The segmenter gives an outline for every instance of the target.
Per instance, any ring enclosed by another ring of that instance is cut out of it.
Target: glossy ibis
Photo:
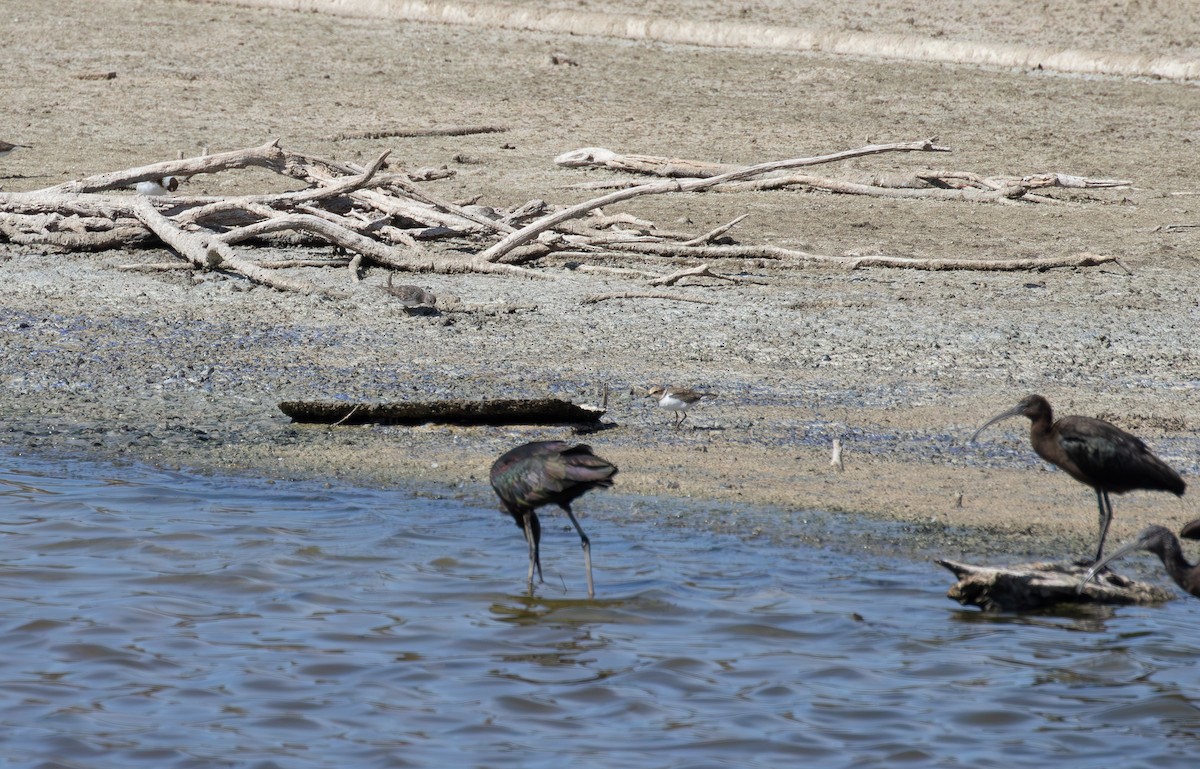
[[[646,397],[657,398],[659,407],[675,412],[677,418],[674,426],[677,430],[687,417],[687,410],[706,397],[715,397],[715,393],[705,392],[682,388],[656,386],[648,389]]]
[[[595,597],[590,552],[590,541],[571,510],[571,502],[593,488],[612,486],[617,467],[594,454],[590,446],[559,441],[539,441],[518,446],[499,457],[490,470],[490,482],[501,501],[503,510],[510,514],[525,535],[529,550],[528,590],[532,592],[534,570],[536,566],[539,580],[543,582],[540,561],[540,545],[541,527],[535,508],[554,503],[564,510],[579,534],[584,555],[589,599]]]
[[[1200,597],[1200,563],[1193,565],[1185,559],[1179,539],[1165,527],[1154,525],[1143,529],[1135,540],[1128,543],[1095,564],[1084,576],[1083,582],[1084,586],[1112,561],[1136,550],[1144,550],[1158,556],[1177,585],[1193,596]],[[1181,529],[1180,536],[1189,539],[1200,539],[1200,519],[1187,524]]]
[[[1031,442],[1036,453],[1045,460],[1059,467],[1076,480],[1094,488],[1098,501],[1100,534],[1095,560],[1100,562],[1112,514],[1109,492],[1119,494],[1138,489],[1168,491],[1178,496],[1184,495],[1186,484],[1176,472],[1152,453],[1140,439],[1103,420],[1082,416],[1066,416],[1054,422],[1051,406],[1043,396],[1034,394],[1026,397],[1014,407],[992,418],[977,430],[970,440],[975,440],[984,429],[998,421],[1012,417],[1024,416],[1031,420]]]

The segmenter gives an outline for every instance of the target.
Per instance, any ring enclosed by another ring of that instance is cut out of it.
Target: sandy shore
[[[666,228],[703,232],[746,212],[751,216],[734,233],[740,243],[780,245],[830,255],[869,254],[976,259],[1097,253],[1119,255],[1124,266],[1012,273],[819,268],[746,260],[720,266],[765,284],[684,286],[678,292],[715,299],[714,306],[654,299],[582,303],[588,295],[646,288],[639,280],[571,271],[549,259],[542,282],[491,276],[419,276],[423,286],[474,303],[533,303],[533,311],[408,317],[379,289],[387,277],[377,269],[356,286],[343,271],[296,270],[297,277],[347,292],[334,300],[282,294],[217,274],[122,272],[117,265],[164,260],[163,251],[65,255],[0,244],[0,411],[3,442],[16,451],[65,452],[287,478],[330,476],[403,488],[424,483],[489,505],[486,470],[493,457],[519,440],[563,435],[564,430],[294,426],[275,407],[283,399],[561,396],[594,403],[607,382],[613,427],[587,439],[621,467],[621,493],[685,499],[697,525],[742,526],[723,512],[729,504],[779,511],[833,510],[894,518],[911,548],[955,555],[996,549],[1048,556],[1087,553],[1096,534],[1093,494],[1037,460],[1018,421],[994,427],[979,445],[965,443],[975,426],[1029,392],[1043,392],[1061,413],[1102,415],[1139,434],[1187,477],[1198,470],[1197,241],[1198,231],[1164,231],[1163,224],[1197,223],[1196,85],[683,46],[250,10],[167,0],[65,2],[51,19],[34,0],[17,0],[22,45],[0,45],[8,78],[3,139],[35,145],[0,161],[0,188],[19,191],[188,153],[253,146],[278,136],[287,147],[360,162],[388,147],[406,167],[447,166],[457,174],[429,187],[440,196],[507,208],[538,198],[564,205],[589,197],[571,186],[606,174],[554,167],[553,156],[581,146],[745,164],[935,135],[955,152],[945,157],[880,156],[829,169],[830,176],[908,173],[928,167],[1012,176],[1047,171],[1135,180],[1132,190],[1061,195],[1061,205],[935,203],[786,192],[661,196],[621,207]],[[1190,499],[1143,493],[1116,499],[1115,538],[1153,522],[1174,526],[1196,516]],[[639,391],[666,381],[718,391],[679,431]],[[504,125],[506,134],[334,142],[335,134],[363,129],[478,123]],[[266,182],[255,175],[192,181],[192,193],[252,191]],[[1177,24],[1137,28],[1128,50],[1143,50],[1198,22],[1182,16]],[[620,497],[597,497],[592,515],[620,516]],[[832,438],[846,443],[844,473],[828,466]],[[780,516],[790,536],[804,537],[803,515]],[[621,264],[662,271],[685,265],[662,259]],[[1116,32],[1086,42],[1118,49]],[[80,79],[95,71],[117,71],[113,81]],[[547,63],[559,51],[579,66]]]

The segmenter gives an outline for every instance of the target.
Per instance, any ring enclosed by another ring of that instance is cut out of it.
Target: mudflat
[[[659,195],[609,209],[697,235],[749,213],[731,235],[741,244],[780,246],[828,255],[882,255],[973,260],[1051,257],[1086,252],[1120,257],[1120,264],[1034,272],[841,268],[761,259],[723,260],[713,269],[756,282],[701,281],[672,290],[713,304],[647,298],[584,302],[597,294],[647,290],[644,277],[581,271],[551,257],[537,266],[549,279],[427,274],[398,277],[471,305],[532,305],[520,311],[410,315],[387,293],[382,269],[355,284],[345,270],[297,268],[291,274],[342,293],[333,299],[278,292],[218,273],[123,271],[120,265],[169,259],[163,250],[65,254],[0,243],[0,439],[11,450],[125,458],[159,465],[424,488],[491,505],[486,471],[494,457],[519,441],[570,435],[565,428],[323,427],[294,425],[276,408],[279,400],[563,397],[594,404],[608,386],[610,428],[583,438],[620,467],[619,493],[684,499],[685,524],[746,528],[729,506],[753,508],[760,533],[804,537],[803,511],[828,510],[896,519],[906,547],[947,555],[996,551],[1052,557],[1089,553],[1097,531],[1093,493],[1034,457],[1023,420],[997,424],[971,445],[974,428],[1032,391],[1044,394],[1059,412],[1102,416],[1140,435],[1186,478],[1197,474],[1200,422],[1196,251],[1200,224],[1197,89],[1190,83],[756,50],[741,50],[287,12],[168,0],[64,0],[51,15],[35,0],[11,0],[0,36],[6,82],[0,139],[34,146],[0,159],[0,189],[14,192],[175,157],[258,145],[277,136],[287,148],[362,163],[391,148],[396,166],[450,168],[455,175],[427,185],[439,197],[510,209],[537,198],[565,206],[596,195],[578,185],[612,178],[611,173],[555,166],[554,156],[581,147],[745,165],[933,135],[953,153],[881,155],[821,168],[824,175],[864,179],[936,169],[992,176],[1053,172],[1133,181],[1120,191],[1052,191],[1056,204],[938,202],[790,191]],[[946,1],[941,26],[912,19],[897,3],[860,4],[859,14],[828,15],[801,4],[796,13],[831,27],[1190,56],[1200,23],[1183,3],[1171,19],[1110,15],[1079,26],[1089,4],[1060,3],[1054,18],[1019,2],[972,20]],[[1196,517],[1191,499],[1142,492],[1115,499],[1114,541],[1152,522],[1172,527]],[[696,387],[719,393],[695,408],[681,430],[643,392],[656,383]],[[503,134],[338,140],[355,131],[477,124],[501,126]],[[274,181],[250,172],[191,180],[189,194],[256,192]],[[725,6],[666,2],[650,11],[721,22]],[[665,273],[697,262],[648,257],[611,260],[603,264]],[[593,494],[585,507],[594,515],[623,516],[622,496]],[[742,11],[760,23],[798,23],[781,4]],[[844,471],[829,465],[833,439],[844,444]]]

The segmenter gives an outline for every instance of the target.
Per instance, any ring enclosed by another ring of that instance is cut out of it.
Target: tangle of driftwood
[[[257,147],[160,163],[93,176],[30,192],[0,193],[0,236],[14,243],[51,246],[71,250],[98,250],[148,244],[157,238],[198,269],[228,271],[275,289],[308,293],[316,287],[278,275],[278,267],[259,264],[233,245],[282,233],[306,235],[357,255],[368,263],[403,271],[453,273],[478,272],[541,278],[545,275],[513,265],[484,262],[469,256],[449,256],[432,253],[419,244],[419,238],[456,236],[475,237],[513,232],[514,226],[419,191],[408,173],[383,173],[387,151],[365,168],[283,150],[275,140]],[[308,184],[304,189],[272,194],[222,197],[134,195],[124,191],[139,182],[172,177],[187,179],[197,175],[252,167],[263,168]]]
[[[745,219],[744,215],[702,234],[658,230],[654,224],[626,213],[603,213],[602,208],[641,196],[670,193],[800,186],[834,192],[974,201],[1052,201],[1032,191],[1060,187],[1077,189],[1128,186],[1129,181],[1050,174],[989,178],[962,172],[930,172],[853,182],[787,173],[794,169],[884,153],[950,151],[930,140],[872,145],[817,156],[788,159],[741,167],[650,156],[622,156],[594,147],[561,155],[556,161],[567,166],[597,165],[669,178],[623,188],[571,206],[558,208],[536,199],[507,212],[446,200],[419,186],[421,181],[448,175],[446,170],[388,171],[386,151],[365,167],[281,149],[277,141],[242,150],[164,162],[92,176],[30,192],[0,193],[0,241],[86,251],[165,243],[194,269],[228,271],[274,289],[310,293],[317,287],[280,274],[284,266],[347,266],[347,260],[292,259],[256,260],[247,243],[326,243],[351,255],[348,265],[351,280],[358,280],[361,267],[375,265],[398,271],[454,274],[473,272],[541,279],[552,273],[523,266],[551,255],[580,261],[568,267],[644,278],[650,286],[671,286],[687,278],[760,283],[756,278],[721,274],[706,263],[714,259],[750,259],[789,263],[938,270],[1040,270],[1117,262],[1115,257],[1086,254],[1040,259],[963,260],[872,256],[825,256],[771,246],[732,245],[728,233]],[[281,193],[215,197],[179,195],[158,197],[129,194],[127,189],[139,182],[175,177],[180,179],[246,168],[262,168],[306,186]],[[701,263],[667,274],[586,263],[600,258],[627,259],[632,255],[693,259]],[[661,298],[685,301],[708,301],[660,292],[628,292],[592,298]],[[439,252],[425,244],[442,239],[468,240],[468,245]],[[495,128],[485,126],[441,129],[446,136]]]
[[[722,183],[750,178],[792,168],[831,162],[887,152],[948,152],[949,148],[937,146],[932,139],[913,142],[881,145],[870,145],[857,149],[820,156],[770,162],[731,171],[714,176],[676,181],[651,183],[621,190],[553,213],[538,219],[506,237],[479,255],[481,260],[497,261],[510,251],[561,223],[607,205],[640,196],[673,192],[694,192],[710,188]]]

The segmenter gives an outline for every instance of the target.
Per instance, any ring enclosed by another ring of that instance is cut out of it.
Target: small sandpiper
[[[138,194],[149,196],[159,196],[168,195],[176,191],[179,185],[179,178],[172,176],[165,176],[165,177],[138,182],[133,186]]]
[[[389,272],[386,286],[384,286],[384,291],[398,299],[403,307],[405,312],[410,315],[439,315],[437,308],[437,298],[434,294],[418,286],[410,285],[393,285],[393,274]]]
[[[31,145],[17,144],[4,141],[0,141],[0,159],[7,156],[18,149],[23,148],[32,148]]]
[[[659,407],[676,412],[677,419],[674,425],[676,429],[686,420],[688,409],[706,397],[716,397],[715,393],[692,390],[692,389],[657,386],[648,389],[646,397],[657,398]]]

